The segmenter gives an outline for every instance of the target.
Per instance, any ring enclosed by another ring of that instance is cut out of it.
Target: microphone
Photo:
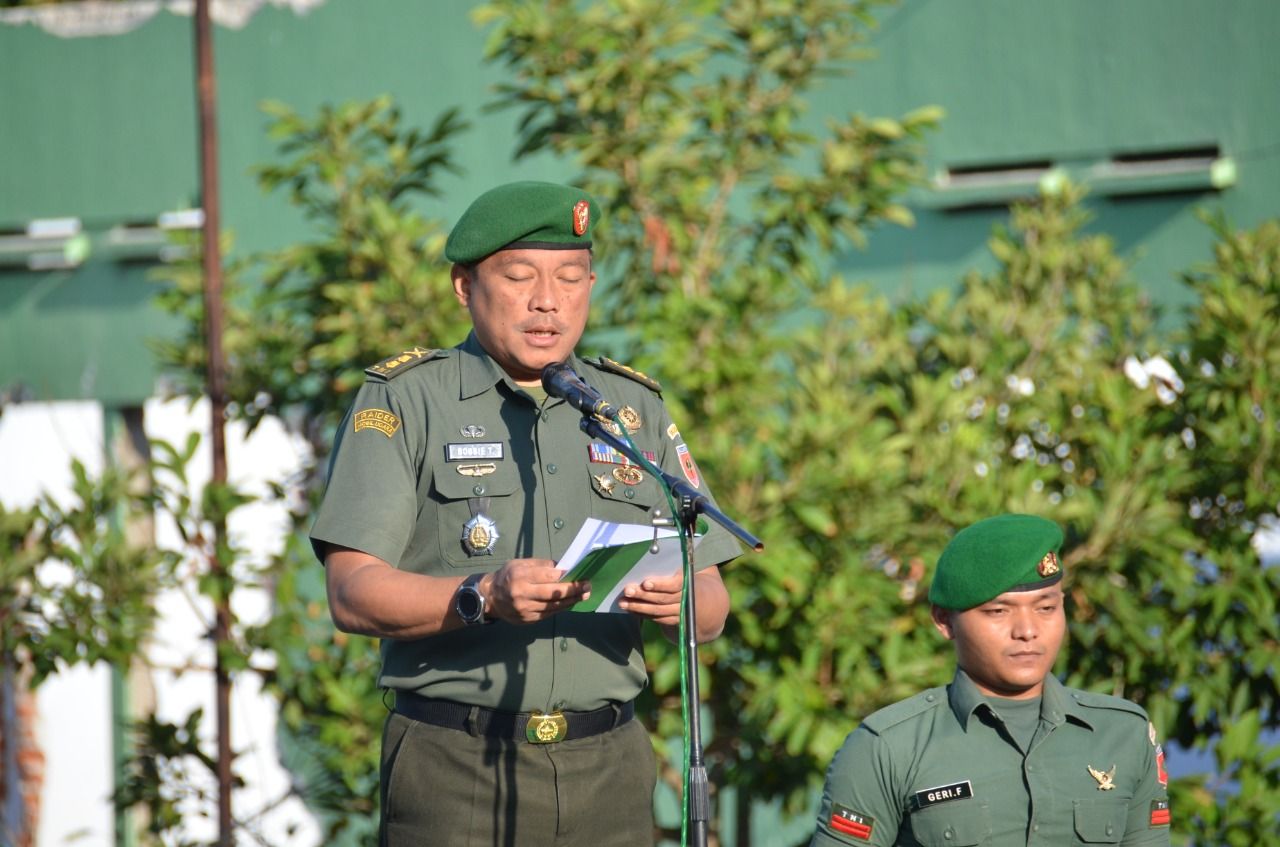
[[[613,419],[618,411],[602,397],[599,392],[583,381],[567,363],[552,363],[543,368],[541,376],[542,386],[549,396],[563,399],[572,406],[585,414],[607,419]]]

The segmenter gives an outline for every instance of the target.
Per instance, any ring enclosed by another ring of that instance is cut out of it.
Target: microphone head
[[[558,387],[557,383],[568,377],[576,378],[576,375],[567,362],[555,362],[545,366],[541,373],[541,378],[543,389],[550,394],[558,394],[553,390]]]

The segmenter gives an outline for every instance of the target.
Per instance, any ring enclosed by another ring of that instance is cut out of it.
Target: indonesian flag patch
[[[1166,826],[1170,825],[1170,804],[1168,799],[1159,799],[1152,801],[1150,809],[1150,826]]]
[[[829,823],[832,830],[865,841],[870,840],[874,824],[873,818],[839,804],[833,804],[833,809]]]

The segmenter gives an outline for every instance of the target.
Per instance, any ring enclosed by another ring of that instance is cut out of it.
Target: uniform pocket
[[[909,817],[912,832],[918,842],[925,847],[973,847],[986,843],[992,832],[987,805],[971,799],[943,804],[914,813]]]
[[[649,522],[644,513],[661,504],[664,512],[668,511],[661,483],[649,473],[637,467],[611,464],[592,463],[587,466],[588,482],[594,494],[592,516],[602,519],[625,523]]]
[[[1088,844],[1115,844],[1120,842],[1124,835],[1127,817],[1127,802],[1114,800],[1075,800],[1073,804],[1074,808],[1074,829],[1080,842]]]
[[[520,471],[515,462],[508,461],[455,463],[436,467],[431,484],[431,499],[436,510],[437,533],[442,559],[453,567],[475,571],[513,559],[522,523],[523,498],[515,495],[521,486]]]

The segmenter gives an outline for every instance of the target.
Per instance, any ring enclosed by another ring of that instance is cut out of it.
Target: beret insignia
[[[1056,553],[1050,550],[1041,560],[1037,568],[1037,573],[1042,577],[1048,577],[1058,573],[1060,569]]]
[[[573,209],[573,231],[575,235],[582,236],[588,229],[590,218],[590,204],[585,200],[580,200],[575,205]]]

